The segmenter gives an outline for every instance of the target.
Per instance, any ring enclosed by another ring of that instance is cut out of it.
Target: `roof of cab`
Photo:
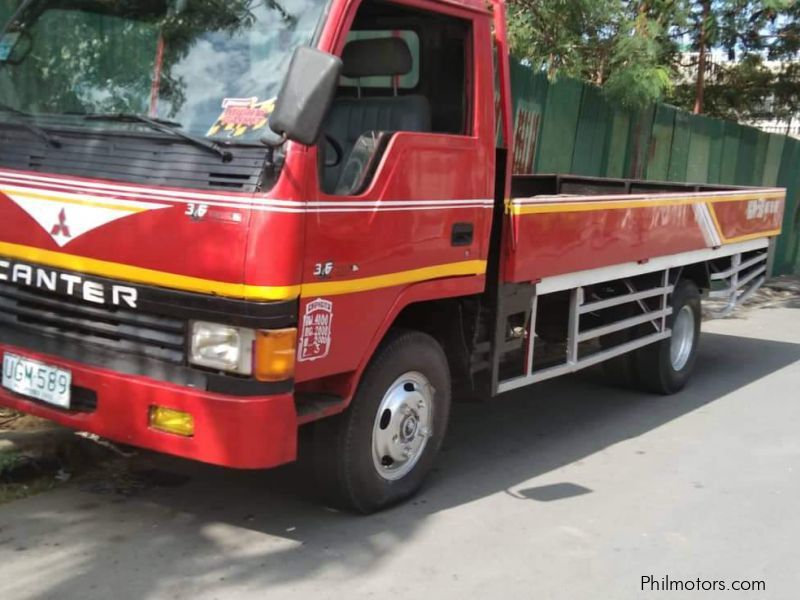
[[[449,5],[461,8],[465,8],[474,11],[480,12],[486,14],[491,13],[491,3],[496,0],[488,1],[490,0],[433,0],[436,2],[442,4]]]

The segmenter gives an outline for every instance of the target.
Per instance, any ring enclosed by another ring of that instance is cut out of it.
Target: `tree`
[[[563,75],[575,77],[601,86],[612,100],[626,106],[636,107],[664,99],[688,110],[739,120],[762,118],[788,118],[799,111],[800,80],[797,62],[800,51],[800,1],[789,0],[509,0],[509,27],[512,50],[517,57],[554,78]],[[722,66],[711,64],[709,54],[715,50],[722,50],[734,61]]]
[[[774,85],[774,75],[763,63],[762,59],[756,55],[750,55],[739,62],[726,66],[717,67],[709,76],[676,87],[669,101],[681,107],[689,108],[701,104],[704,114],[735,121],[749,121],[766,117],[764,109],[767,105]],[[698,81],[702,81],[702,101],[698,97]]]
[[[695,72],[693,112],[698,115],[704,112],[707,74],[709,70],[708,53],[716,47],[726,50],[730,55],[734,55],[740,48],[761,49],[761,32],[774,11],[784,0],[688,0],[688,28],[684,31],[677,29],[678,35],[690,38],[690,47],[696,54],[696,59],[687,66],[695,67]]]
[[[707,67],[707,54],[710,47],[713,43],[716,31],[715,24],[712,19],[712,4],[711,0],[700,0],[699,5],[699,10],[696,17],[696,30],[695,45],[698,52],[696,85],[695,86],[695,100],[693,110],[694,114],[701,114],[703,111],[705,88],[705,79]]]
[[[689,39],[688,48],[695,52],[694,60],[679,62],[679,69],[694,68],[696,73],[694,82],[681,82],[674,87],[670,101],[683,108],[724,118],[748,121],[759,119],[787,119],[799,112],[797,99],[800,92],[800,79],[796,61],[800,50],[800,7],[795,0],[692,0],[689,7],[689,17],[685,28],[674,28],[673,34],[677,41]],[[720,65],[710,65],[707,54],[714,48],[726,53],[730,61]]]
[[[682,18],[682,4],[673,0],[655,0],[634,2],[619,0],[509,0],[509,28],[512,51],[517,57],[546,72],[552,78],[562,75],[577,77],[603,87],[611,98],[626,106],[636,107],[661,99],[671,86],[670,59],[676,48],[669,34],[673,23]]]

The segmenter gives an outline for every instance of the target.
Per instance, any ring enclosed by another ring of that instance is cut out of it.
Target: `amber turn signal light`
[[[151,406],[149,417],[150,427],[157,430],[186,437],[191,437],[194,435],[195,427],[193,416],[189,413],[159,406]]]
[[[292,328],[277,330],[261,330],[256,332],[255,349],[253,360],[253,372],[256,379],[260,381],[269,382],[285,381],[294,377],[296,345],[297,341],[297,328]]]

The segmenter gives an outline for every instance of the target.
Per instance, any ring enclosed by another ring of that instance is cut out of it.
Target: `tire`
[[[400,502],[418,491],[432,467],[446,432],[451,401],[451,382],[447,359],[440,345],[430,335],[412,331],[393,331],[381,345],[366,370],[350,406],[343,414],[317,422],[313,440],[313,456],[316,478],[322,492],[328,501],[339,507],[368,514]]]
[[[671,298],[672,313],[667,322],[673,333],[671,337],[636,351],[634,356],[639,386],[645,391],[665,395],[677,393],[687,384],[696,363],[701,329],[701,295],[695,283],[689,280],[682,280],[677,283]]]

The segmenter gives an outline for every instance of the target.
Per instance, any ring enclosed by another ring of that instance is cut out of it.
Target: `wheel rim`
[[[374,423],[372,441],[372,450],[374,466],[382,478],[389,480],[397,480],[408,474],[419,461],[432,434],[434,389],[429,380],[419,372],[410,372],[401,376],[391,385],[380,403]]]
[[[670,353],[672,366],[675,371],[679,371],[683,369],[688,362],[691,355],[694,344],[695,332],[695,315],[690,306],[683,306],[673,320]]]

